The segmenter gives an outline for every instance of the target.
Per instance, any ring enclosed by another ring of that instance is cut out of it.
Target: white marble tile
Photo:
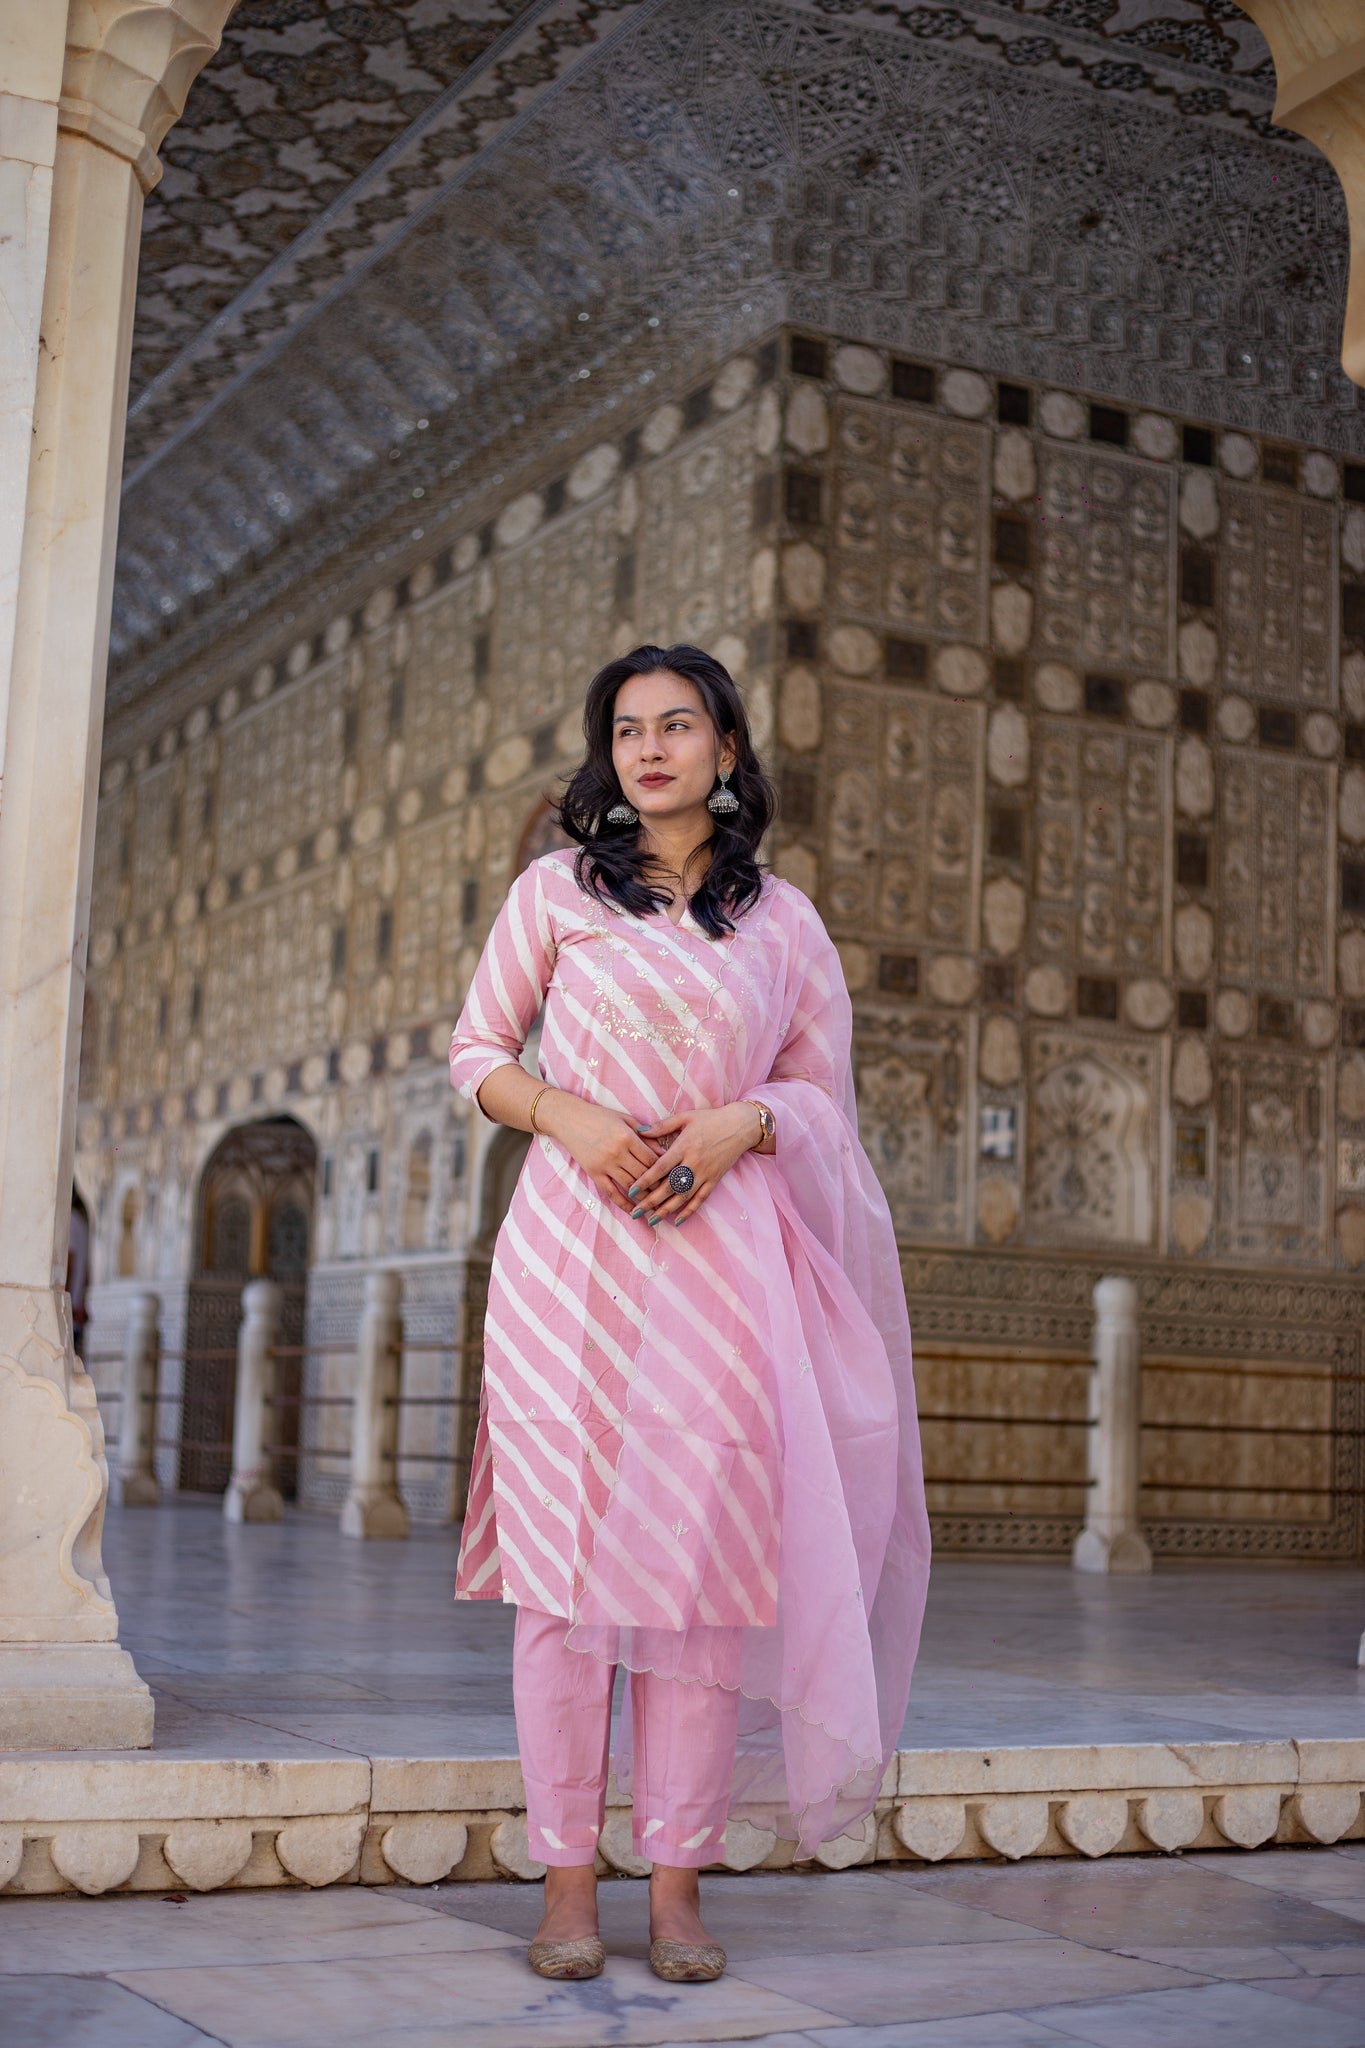
[[[1353,1657],[1365,1600],[1365,1571],[1310,1573],[1271,1567],[1153,1574],[1150,1579],[1086,1581],[1062,1565],[944,1559],[936,1565],[914,1691],[902,1743],[917,1752],[1095,1748],[1098,1772],[1119,1767],[1121,1746],[1266,1741],[1291,1759],[1290,1740],[1304,1741],[1304,1769],[1315,1769],[1313,1744],[1361,1741],[1361,1688]],[[230,1529],[212,1505],[179,1502],[164,1508],[111,1513],[105,1552],[118,1591],[124,1638],[144,1669],[163,1672],[177,1715],[252,1713],[297,1742],[335,1735],[343,1746],[342,1687],[392,1703],[365,1720],[374,1753],[405,1757],[514,1755],[509,1673],[513,1612],[498,1603],[452,1603],[455,1531],[418,1529],[406,1543],[342,1546],[331,1518],[291,1513],[282,1524]],[[177,1682],[177,1672],[225,1684],[198,1694]],[[1158,1782],[1182,1782],[1178,1761],[1167,1756]],[[319,1691],[310,1697],[294,1674],[315,1674]],[[932,1774],[933,1764],[910,1760],[905,1769]],[[184,1741],[180,1718],[166,1732]]]
[[[1302,1965],[1294,1959],[1294,1952],[1263,1945],[1164,1947],[1123,1944],[1122,1952],[1156,1963],[1192,1971],[1201,1976],[1227,1981],[1258,1981],[1276,1977],[1293,1978],[1303,1974]]]
[[[1339,1900],[1365,1901],[1365,1860],[1341,1856],[1331,1849],[1279,1848],[1250,1855],[1235,1851],[1184,1855],[1185,1865],[1205,1868],[1259,1887],[1332,1907]]]
[[[976,1863],[887,1871],[889,1880],[978,1907],[1061,1938],[1125,1949],[1254,1946],[1281,1948],[1285,1943],[1339,1945],[1349,1941],[1340,1912],[1260,1887],[1240,1884],[1222,1873],[1244,1852],[1232,1852],[1210,1869],[1196,1867],[1190,1859],[1109,1858],[1098,1861],[1037,1859],[1002,1868]],[[1292,1850],[1274,1850],[1268,1856],[1294,1855]]]
[[[1365,1939],[1351,1946],[1335,1947],[1287,1947],[1281,1952],[1307,1975],[1365,1975]]]
[[[0,2041],[29,2048],[193,2048],[212,2039],[197,2028],[125,1988],[97,1978],[51,1975],[7,1979],[0,1993]]]
[[[900,1951],[879,1950],[865,1954],[805,1952],[738,1966],[743,1977],[823,2007],[833,2016],[872,2024],[1028,2008],[1062,1997],[1103,1997],[1197,1982],[1191,1974],[1073,1942],[1033,1939],[1014,1942],[966,1943],[915,1948],[912,1967],[906,1967]]]
[[[491,1926],[425,1911],[386,1891],[348,1886],[290,1893],[285,1900],[269,1891],[191,1895],[180,1905],[156,1895],[86,1898],[5,1899],[0,1910],[0,1975],[60,1971],[76,1958],[83,1973],[99,1974],[130,1970],[189,1969],[214,1965],[293,1963],[419,1954],[457,1953],[472,1949],[519,1945],[516,1937]],[[13,1986],[0,1990],[0,2011],[7,2005]]]
[[[844,1873],[709,1875],[701,1880],[704,1920],[737,1969],[784,1954],[836,1950],[848,1954],[869,1950],[916,1955],[923,1946],[1028,1940],[1032,1930],[981,1910],[910,1892],[877,1872],[856,1870]],[[451,1884],[399,1895],[530,1939],[542,1911],[542,1887]],[[647,1882],[615,1879],[598,1887],[600,1929],[609,1949],[646,1953],[648,1918]]]
[[[1026,2015],[1005,2013],[954,2019],[899,2023],[883,2027],[852,2026],[835,2030],[816,2030],[804,2038],[820,2048],[1058,2048],[1063,2037]],[[766,2040],[761,2048],[771,2048]]]
[[[1291,1981],[1279,1980],[1268,1981],[1263,1988],[1296,2007],[1307,2006],[1314,2012],[1333,2012],[1343,2014],[1365,2026],[1365,1990],[1357,1976],[1335,1976],[1303,1977]]]
[[[521,1955],[486,1951],[456,1957],[410,1956],[398,1968],[393,1960],[121,1972],[118,1981],[209,2033],[231,2048],[442,2048],[459,2039],[476,2039],[480,2048],[591,2048],[746,2038],[828,2024],[827,2013],[729,1975],[712,1985],[671,1987],[659,1982],[641,1962],[613,1958],[601,1979],[562,1985],[535,1977]]]
[[[1291,2048],[1361,2048],[1365,2041],[1365,2014],[1356,2022],[1338,2013],[1291,2009],[1285,2001],[1253,1986],[1222,1983],[1205,1987],[1110,1999],[1098,2004],[1044,2006],[1033,2014],[1067,2039],[1090,2044],[1090,2048]]]

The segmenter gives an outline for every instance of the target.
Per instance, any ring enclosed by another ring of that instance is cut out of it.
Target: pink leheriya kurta
[[[777,1154],[744,1154],[693,1218],[653,1228],[606,1203],[568,1153],[547,1136],[534,1140],[495,1249],[487,1310],[484,1394],[457,1580],[457,1597],[505,1599],[569,1618],[574,1649],[684,1680],[733,1683],[738,1646],[742,1726],[731,1811],[815,1847],[871,1809],[902,1724],[922,1616],[929,1557],[905,1304],[890,1214],[857,1138],[850,1066],[851,1011],[837,954],[810,902],[788,883],[770,877],[733,934],[711,940],[691,916],[632,916],[580,887],[573,852],[543,856],[516,880],[489,938],[451,1044],[451,1079],[471,1099],[491,1072],[518,1057],[544,1000],[539,1059],[545,1081],[649,1123],[677,1111],[761,1096],[778,1118]]]

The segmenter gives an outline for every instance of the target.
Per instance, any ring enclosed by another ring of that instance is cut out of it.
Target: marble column
[[[401,1388],[401,1280],[399,1274],[383,1269],[366,1275],[364,1304],[357,1345],[356,1380],[353,1409],[349,1491],[340,1518],[341,1534],[362,1538],[405,1538],[408,1534],[408,1514],[397,1489],[397,1455],[400,1411],[397,1404]]]
[[[100,1555],[108,1467],[93,1386],[74,1350],[64,1282],[72,1175],[76,1078],[115,535],[142,200],[159,173],[155,152],[220,34],[232,0],[46,0],[5,10],[0,45],[0,485],[0,1251],[0,1748],[141,1747],[152,1741],[152,1697],[119,1644],[116,1609]]]
[[[1365,385],[1365,11],[1360,0],[1237,0],[1263,33],[1275,62],[1277,87],[1273,121],[1303,135],[1324,153],[1340,178],[1346,202],[1351,246],[1351,262],[1342,350],[1343,369],[1358,384]]]
[[[243,1316],[238,1335],[234,1408],[233,1469],[222,1507],[225,1519],[231,1523],[280,1521],[284,1514],[283,1497],[275,1481],[273,1456],[266,1446],[270,1437],[279,1428],[278,1415],[272,1406],[278,1380],[273,1353],[278,1339],[283,1290],[277,1283],[262,1278],[247,1282],[242,1295]]]
[[[1140,1444],[1141,1360],[1136,1287],[1127,1277],[1106,1277],[1093,1289],[1096,1317],[1091,1388],[1088,1468],[1089,1490],[1085,1524],[1073,1547],[1073,1567],[1079,1571],[1114,1574],[1138,1574],[1152,1571],[1151,1551],[1140,1529]]]
[[[159,1298],[152,1292],[138,1292],[129,1302],[125,1336],[119,1424],[118,1460],[114,1480],[114,1497],[121,1506],[155,1506],[161,1493],[155,1473],[155,1447],[159,1366]]]

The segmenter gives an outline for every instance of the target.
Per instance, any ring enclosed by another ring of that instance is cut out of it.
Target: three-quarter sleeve
[[[550,982],[555,963],[555,942],[538,861],[515,880],[489,934],[452,1037],[449,1059],[452,1085],[474,1102],[483,1083],[499,1066],[517,1064]]]

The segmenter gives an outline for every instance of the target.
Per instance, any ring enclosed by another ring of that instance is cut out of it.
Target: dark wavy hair
[[[605,665],[589,683],[584,710],[585,760],[569,779],[556,809],[563,831],[580,846],[575,868],[581,887],[635,915],[650,915],[667,904],[669,891],[649,877],[651,864],[638,826],[609,823],[607,813],[624,795],[612,761],[613,721],[617,692],[632,677],[665,670],[696,686],[719,738],[733,737],[736,753],[730,784],[739,804],[738,812],[712,819],[711,836],[694,851],[711,851],[705,878],[688,902],[696,920],[713,939],[734,929],[734,919],[756,902],[763,884],[757,849],[776,811],[773,789],[757,760],[741,695],[729,672],[713,656],[689,644],[664,648],[647,644]]]

